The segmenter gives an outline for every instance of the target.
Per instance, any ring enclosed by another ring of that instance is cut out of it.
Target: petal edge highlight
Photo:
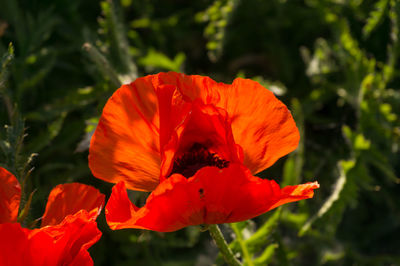
[[[71,183],[69,184],[61,184],[52,189],[49,195],[41,226],[56,225],[62,222],[66,216],[73,215],[81,210],[86,210],[91,215],[93,220],[95,220],[103,207],[105,200],[105,196],[92,186],[76,183]]]

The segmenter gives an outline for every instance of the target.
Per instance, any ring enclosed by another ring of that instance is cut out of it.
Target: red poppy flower
[[[118,184],[114,187],[106,208],[106,219],[111,229],[136,228],[163,231],[173,231],[190,225],[238,222],[257,216],[282,204],[313,197],[313,190],[319,187],[317,182],[282,188],[274,181],[261,179],[253,175],[270,166],[277,160],[295,149],[299,140],[299,132],[289,111],[273,94],[255,81],[237,78],[231,85],[216,82],[207,77],[186,75],[170,72],[139,78],[130,84],[124,85],[114,93],[105,106],[97,128],[92,138],[89,153],[89,165],[95,177]],[[130,202],[125,187],[133,190],[152,191],[145,205],[139,208]]]
[[[0,265],[50,265],[94,265],[87,249],[100,239],[101,233],[98,229],[95,221],[104,204],[105,196],[93,187],[76,183],[58,185],[50,193],[43,218],[41,228],[33,230],[22,228],[20,224],[16,223],[21,192],[18,180],[10,172],[0,167]]]

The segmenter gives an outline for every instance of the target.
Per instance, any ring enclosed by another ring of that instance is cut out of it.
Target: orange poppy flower
[[[19,182],[12,174],[5,169],[0,167],[0,265],[11,265],[15,266],[24,265],[94,265],[87,249],[100,239],[102,233],[97,229],[96,219],[104,204],[105,196],[96,189],[90,186],[77,183],[58,185],[50,193],[42,221],[41,228],[33,230],[22,228],[20,224],[16,223],[21,194]]]
[[[269,91],[255,81],[237,78],[231,85],[216,82],[207,77],[186,75],[170,72],[139,78],[130,84],[124,85],[114,93],[105,106],[97,128],[92,138],[89,153],[89,165],[95,177],[111,182],[116,183],[106,207],[106,219],[111,229],[136,228],[167,232],[177,230],[189,225],[226,223],[242,221],[260,215],[282,204],[312,197],[314,189],[319,187],[317,182],[294,186],[289,186],[281,189],[274,180],[264,180],[253,175],[270,166],[277,160],[295,149],[299,140],[299,132],[291,115],[286,106]],[[133,190],[152,191],[145,205],[139,208],[130,202],[125,187]]]

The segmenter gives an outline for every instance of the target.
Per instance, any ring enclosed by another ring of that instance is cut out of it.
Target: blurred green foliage
[[[1,61],[0,84],[0,164],[14,173],[23,185],[24,193],[20,221],[29,227],[43,213],[47,195],[56,184],[74,181],[93,184],[109,196],[111,185],[92,177],[87,165],[87,147],[98,118],[107,99],[120,85],[141,76],[162,71],[181,71],[186,73],[207,75],[219,81],[231,82],[237,76],[253,78],[274,92],[290,107],[301,133],[299,148],[260,175],[266,178],[276,178],[283,186],[318,180],[321,186],[312,200],[286,205],[250,221],[221,226],[232,248],[247,265],[400,265],[400,152],[400,91],[399,52],[400,2],[396,0],[269,0],[137,1],[0,0],[0,49]],[[223,260],[207,235],[194,226],[168,234],[136,230],[110,231],[101,215],[99,222],[104,237],[90,250],[96,265],[200,265],[223,264]],[[143,203],[146,195],[142,193],[132,193],[133,198]]]

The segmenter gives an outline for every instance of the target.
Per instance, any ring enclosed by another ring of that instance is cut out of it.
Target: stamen
[[[189,150],[179,157],[175,159],[172,170],[170,175],[177,173],[181,174],[188,178],[192,176],[200,169],[207,166],[213,166],[217,167],[221,169],[229,166],[229,162],[221,158],[215,153],[210,153],[204,145],[197,143],[195,143]]]

